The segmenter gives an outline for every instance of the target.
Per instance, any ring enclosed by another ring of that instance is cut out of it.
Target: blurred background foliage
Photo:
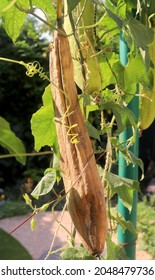
[[[1,61],[0,66],[0,115],[10,123],[12,131],[23,141],[27,153],[34,152],[34,140],[31,132],[30,121],[33,113],[35,113],[42,105],[42,94],[49,81],[39,79],[39,75],[36,75],[32,78],[27,77],[25,72],[26,69],[22,66],[12,63],[8,63]],[[45,25],[38,24],[38,22],[29,16],[23,26],[21,34],[15,45],[5,32],[1,24],[0,27],[0,56],[3,57],[26,62],[38,61],[48,75],[48,46],[51,39]],[[34,182],[38,182],[43,175],[44,170],[48,167],[51,159],[51,155],[44,155],[40,156],[35,156],[27,157],[27,161],[25,166],[22,166],[15,158],[3,159],[0,160],[0,188],[5,189],[6,194],[12,199],[16,199],[21,196],[20,188],[27,183],[27,178],[31,177]],[[3,155],[8,154],[8,151],[1,147],[0,148],[0,154]],[[50,150],[46,146],[43,150]],[[12,192],[9,191],[11,187]]]

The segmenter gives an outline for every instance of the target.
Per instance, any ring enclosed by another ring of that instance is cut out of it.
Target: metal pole
[[[118,228],[118,241],[122,247],[123,247],[126,252],[127,256],[131,259],[135,259],[136,251],[136,241],[134,236],[127,230],[123,232],[121,227],[119,225]],[[118,172],[119,176],[131,179],[138,180],[138,167],[137,165],[133,167],[130,163],[127,167],[126,162],[121,153],[119,153],[119,163]],[[137,203],[137,192],[134,192],[133,197],[133,204],[131,214],[129,211],[122,203],[120,199],[119,197],[118,199],[118,211],[127,221],[131,221],[136,228]],[[127,65],[128,59],[127,55],[129,50],[127,45],[121,33],[120,38],[120,61],[124,67],[125,66]],[[139,111],[138,98],[136,95],[129,104],[128,107],[136,116],[138,119]],[[132,134],[132,130],[127,128],[124,132],[119,135],[119,139],[120,143],[125,142]],[[134,144],[131,149],[132,152],[137,156],[138,156],[139,145],[138,132],[137,130],[136,140]],[[137,94],[138,92],[138,86],[137,88]]]

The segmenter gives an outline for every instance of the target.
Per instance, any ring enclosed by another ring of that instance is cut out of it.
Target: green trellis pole
[[[135,259],[136,251],[136,243],[135,236],[133,236],[127,229],[124,233],[121,228],[122,227],[118,226],[118,240],[119,244],[123,247],[127,255],[130,259]],[[121,153],[119,153],[119,163],[118,172],[119,176],[135,180],[138,180],[138,167],[137,165],[133,167],[130,163],[127,167],[126,162]],[[118,200],[118,211],[127,221],[131,221],[136,228],[137,205],[137,192],[133,192],[133,204],[131,214],[129,211],[122,203],[119,196]],[[123,37],[122,33],[121,32],[120,39],[120,61],[123,66],[126,66],[128,59],[127,55],[129,50],[127,45]],[[128,107],[136,116],[138,118],[139,113],[138,96],[135,96],[129,104]],[[119,135],[119,139],[120,143],[125,142],[132,134],[132,130],[127,128],[124,132]],[[139,142],[138,136],[138,132],[137,130],[136,140],[134,144],[131,148],[131,152],[133,152],[138,158]],[[138,92],[138,87],[137,89],[137,94]]]

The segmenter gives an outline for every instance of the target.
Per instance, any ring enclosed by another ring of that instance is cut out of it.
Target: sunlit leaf
[[[108,233],[107,242],[107,251],[106,260],[127,260],[129,259],[124,250],[118,245],[113,242],[109,234]]]
[[[43,11],[48,15],[46,16],[51,15],[53,19],[54,17],[56,20],[56,14],[54,5],[53,5],[51,0],[45,0],[47,1],[43,0],[33,0],[32,2],[34,6],[35,6]]]
[[[4,118],[0,117],[0,145],[8,150],[10,154],[14,154],[17,161],[24,165],[26,161],[26,156],[24,155],[25,156],[21,155],[26,153],[26,151],[23,142],[16,136],[12,130],[11,131],[10,125]]]
[[[95,260],[96,258],[96,257],[92,255],[82,246],[78,247],[76,247],[66,248],[60,255],[62,260]]]
[[[135,154],[130,151],[129,152],[130,157],[131,161],[131,162],[133,165],[134,166],[137,164],[140,168],[142,172],[141,181],[144,177],[144,165],[143,161],[139,158],[135,156]]]
[[[40,108],[37,112],[33,114],[31,121],[31,125],[32,133],[34,137],[35,141],[35,147],[36,151],[38,151],[43,147],[46,145],[51,146],[52,146],[57,154],[58,154],[58,146],[57,137],[54,119],[54,109],[52,101],[51,89],[50,86],[47,86],[43,95],[43,107]]]
[[[129,108],[125,107],[114,102],[106,102],[102,104],[102,108],[105,109],[112,110],[116,118],[116,120],[118,128],[118,133],[121,133],[125,128],[133,126],[135,129],[137,125],[137,121],[134,114],[133,113]]]
[[[116,194],[118,194],[121,200],[125,207],[127,207],[130,212],[132,208],[133,198],[133,192],[136,191],[140,191],[139,184],[139,182],[135,180],[132,180],[127,178],[121,177],[110,172],[106,172],[106,177],[105,177],[110,186],[110,197],[112,197]]]
[[[77,256],[78,250],[75,248],[68,248],[64,250],[60,255],[61,259],[64,260],[79,260],[78,254]]]
[[[52,171],[48,173],[44,176],[42,178],[37,185],[31,194],[31,195],[37,199],[40,196],[44,195],[50,192],[54,186],[54,185],[56,182],[56,174],[53,169],[53,171]]]
[[[122,20],[119,18],[121,17],[119,17],[114,13],[110,10],[108,9],[106,9],[108,13],[108,14],[117,24],[120,29],[122,28]]]
[[[131,221],[126,221],[121,215],[118,214],[114,216],[113,214],[112,217],[116,222],[117,220],[117,222],[121,227],[123,232],[125,232],[127,230],[131,232],[136,238],[137,236],[137,232]]]
[[[141,23],[140,21],[133,18],[132,18],[128,20],[127,23],[128,26],[135,43],[138,47],[140,47],[144,50],[146,50],[148,45],[152,43],[153,39],[154,32],[153,32],[152,28],[150,28]]]
[[[4,13],[3,12],[2,18],[3,26],[5,30],[8,35],[12,40],[15,44],[15,42],[19,36],[21,31],[22,26],[26,18],[26,13],[22,12],[14,6],[11,7],[11,8]]]
[[[133,94],[134,92],[135,94],[136,90],[137,83],[142,82],[146,75],[146,68],[142,58],[138,53],[137,55],[133,56],[134,55],[129,55],[129,61],[127,65],[124,70],[125,89],[128,93],[132,92],[133,89]]]

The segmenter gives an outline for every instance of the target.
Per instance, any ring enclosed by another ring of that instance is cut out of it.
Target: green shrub
[[[2,206],[0,206],[0,219],[6,218],[9,217],[24,215],[30,212],[32,212],[32,210],[29,206],[24,203],[26,202],[18,202],[6,201],[4,205]]]

